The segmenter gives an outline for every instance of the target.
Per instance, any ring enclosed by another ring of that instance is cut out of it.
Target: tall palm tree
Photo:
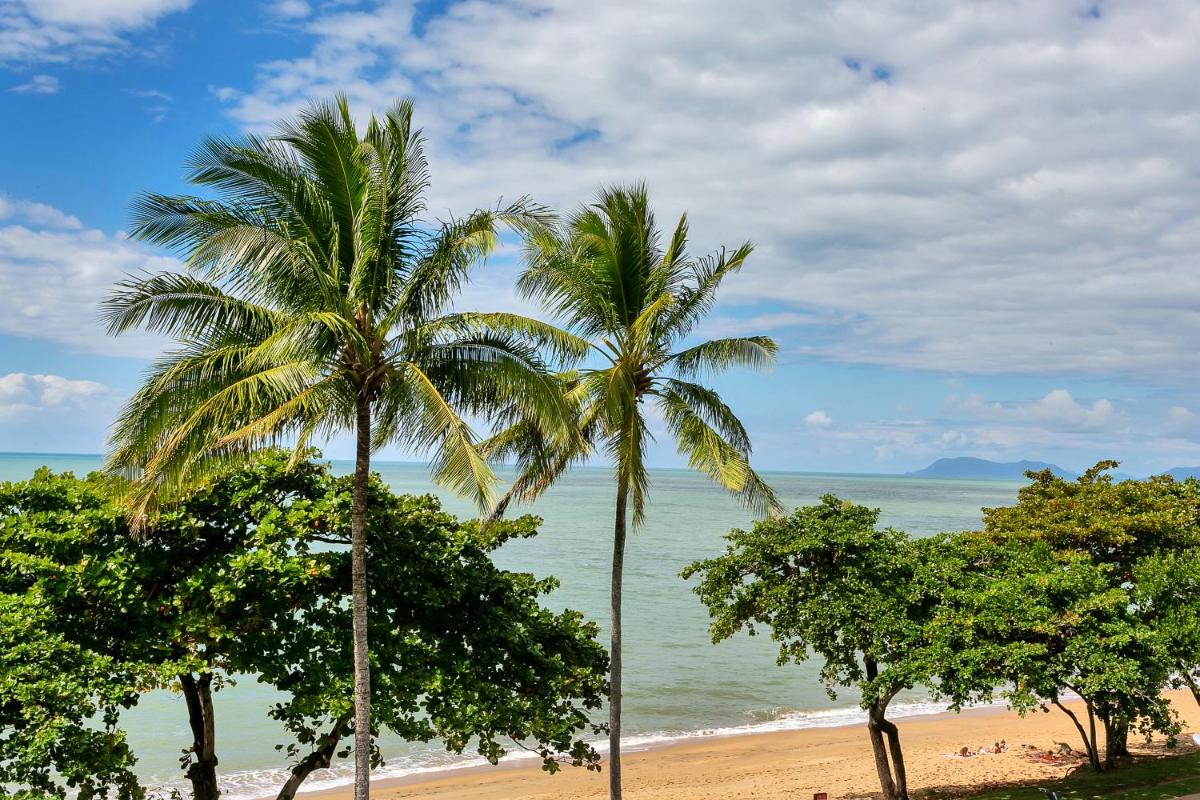
[[[549,441],[539,432],[545,427],[513,407],[508,415],[509,425],[484,445],[489,456],[514,458],[522,469],[507,498],[531,499],[549,486],[567,467],[600,448],[613,461],[616,477],[616,505],[611,581],[611,623],[609,731],[610,742],[609,775],[611,800],[621,797],[620,749],[622,662],[622,575],[630,504],[634,529],[643,524],[648,486],[645,453],[650,437],[643,404],[653,402],[688,463],[734,494],[756,513],[774,512],[782,507],[775,493],[750,467],[751,442],[742,424],[714,390],[694,381],[700,376],[738,366],[763,369],[772,363],[778,346],[766,336],[718,339],[678,349],[711,307],[722,280],[740,269],[753,248],[747,243],[732,251],[694,260],[686,254],[688,227],[684,214],[663,246],[643,185],[602,190],[594,204],[580,209],[562,224],[534,226],[526,237],[527,268],[518,285],[524,296],[538,300],[564,324],[573,351],[590,354],[579,371],[560,375],[580,431],[579,439]]]
[[[423,222],[428,175],[421,133],[412,127],[412,103],[401,101],[358,133],[345,98],[310,106],[270,138],[206,139],[190,162],[190,180],[217,198],[147,194],[136,202],[134,236],[181,252],[188,270],[127,279],[107,298],[103,312],[114,335],[139,326],[172,336],[180,345],[155,364],[114,425],[110,466],[142,471],[135,498],[141,508],[259,447],[288,441],[299,456],[311,440],[350,431],[356,439],[351,513],[356,799],[368,798],[370,758],[370,679],[367,632],[368,484],[372,451],[393,443],[431,452],[434,478],[485,506],[493,500],[495,479],[464,416],[486,417],[498,410],[516,408],[551,440],[569,429],[570,416],[557,382],[545,370],[538,352],[547,347],[559,356],[579,355],[572,341],[549,326],[511,314],[446,313],[471,268],[495,247],[498,225],[525,226],[545,215],[525,202],[440,223]]]

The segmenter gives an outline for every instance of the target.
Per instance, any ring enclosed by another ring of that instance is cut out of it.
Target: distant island
[[[1183,480],[1189,478],[1200,478],[1200,466],[1195,466],[1191,467],[1176,467],[1166,471],[1164,474],[1169,475],[1177,480]]]
[[[1047,462],[1027,460],[1008,462],[999,462],[973,457],[940,458],[924,469],[903,473],[907,477],[961,479],[1007,480],[1023,480],[1026,472],[1050,469],[1053,474],[1068,480],[1076,480],[1080,474]],[[1176,467],[1152,474],[1156,475],[1169,475],[1177,480],[1200,477],[1200,466]],[[1120,471],[1112,471],[1108,473],[1114,481],[1137,479],[1134,475]]]
[[[905,473],[909,477],[1008,480],[1022,480],[1027,471],[1038,471],[1049,469],[1057,476],[1071,480],[1077,479],[1078,474],[1046,462],[1026,460],[1010,462],[998,462],[972,457],[940,458],[924,469]]]

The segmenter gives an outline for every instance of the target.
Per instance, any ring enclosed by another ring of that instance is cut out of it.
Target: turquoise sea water
[[[625,575],[625,728],[633,746],[685,736],[836,724],[857,720],[856,697],[846,694],[832,702],[815,678],[817,664],[775,667],[775,649],[766,637],[740,637],[715,647],[708,641],[706,612],[678,572],[694,559],[714,555],[722,549],[722,536],[731,528],[749,525],[751,519],[733,500],[695,474],[680,470],[654,470],[646,525],[630,538]],[[538,538],[508,543],[495,557],[502,567],[558,577],[562,587],[547,599],[549,606],[578,608],[605,628],[614,490],[608,470],[588,468],[574,471],[529,510],[546,520]],[[808,504],[829,492],[882,510],[881,523],[924,535],[979,526],[981,507],[1013,503],[1019,484],[1010,482],[935,480],[891,476],[771,473],[767,477],[788,505]],[[216,695],[218,752],[228,800],[273,796],[286,766],[273,746],[285,741],[281,731],[264,715],[273,693],[247,677]],[[190,741],[182,699],[163,692],[149,697],[124,720],[144,779],[159,785],[182,785],[177,758]],[[389,775],[474,763],[469,757],[447,754],[435,744],[418,746],[387,738],[382,743]],[[97,456],[0,454],[0,481],[25,479],[41,464],[82,475],[100,465]],[[375,467],[396,491],[439,494],[450,511],[469,516],[470,505],[434,487],[421,464],[381,463]],[[348,764],[312,776],[305,789],[349,781]],[[898,699],[913,713],[931,710],[918,692]],[[349,471],[351,464],[334,462],[334,470]]]

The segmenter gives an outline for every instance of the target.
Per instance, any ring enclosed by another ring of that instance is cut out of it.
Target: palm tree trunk
[[[620,738],[621,732],[622,633],[621,622],[623,567],[626,534],[628,486],[624,476],[618,476],[618,491],[617,495],[610,597],[611,605],[610,684],[609,709],[609,776],[610,800],[621,800]]]
[[[351,539],[352,581],[352,610],[354,677],[355,800],[368,800],[370,791],[371,693],[368,636],[367,531],[367,497],[370,469],[371,431],[371,411],[369,399],[360,396],[358,403],[356,427],[356,461],[352,492]]]

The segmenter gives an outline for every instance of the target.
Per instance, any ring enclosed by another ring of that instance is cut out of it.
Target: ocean
[[[770,638],[741,636],[716,646],[709,640],[706,611],[678,572],[691,561],[720,553],[724,534],[753,520],[733,499],[693,472],[653,470],[646,524],[630,537],[625,572],[625,730],[632,748],[688,737],[846,724],[862,719],[852,692],[830,699],[816,678],[816,662],[778,667]],[[562,586],[544,601],[552,608],[574,607],[599,623],[605,643],[614,491],[610,472],[599,467],[575,469],[533,506],[515,509],[545,518],[539,537],[507,543],[494,557],[502,567],[558,577]],[[812,503],[828,492],[881,510],[881,524],[921,535],[978,527],[981,507],[1012,504],[1019,482],[923,479],[894,476],[766,472],[767,479],[789,506]],[[276,695],[245,675],[216,695],[217,747],[227,800],[274,797],[288,765],[274,747],[287,739],[265,713]],[[190,743],[183,698],[163,691],[147,697],[123,719],[145,783],[163,787],[185,787],[178,757]],[[379,774],[394,776],[482,763],[480,759],[449,753],[436,744],[410,744],[387,736],[380,741],[387,764]],[[0,454],[0,481],[25,479],[40,465],[83,474],[100,466],[99,456]],[[375,468],[397,492],[438,494],[449,511],[470,516],[470,505],[433,486],[423,464],[377,463]],[[311,790],[350,782],[349,763],[312,775],[303,788]],[[899,714],[928,713],[937,709],[917,690],[895,700]],[[348,473],[351,463],[334,461],[334,470]]]

